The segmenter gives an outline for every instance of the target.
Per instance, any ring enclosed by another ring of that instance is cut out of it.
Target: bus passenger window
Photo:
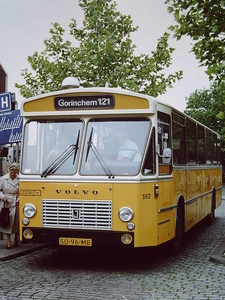
[[[217,136],[217,140],[216,144],[217,148],[216,146],[217,156],[217,164],[221,164],[221,145],[220,138],[221,137]]]
[[[206,160],[205,153],[205,134],[204,127],[198,124],[197,127],[197,133],[198,131],[197,136],[198,136],[197,143],[198,159],[198,164],[205,164]]]
[[[191,165],[196,165],[197,161],[197,155],[196,138],[196,123],[188,119],[186,121],[187,143],[188,159],[188,164]]]
[[[212,135],[211,130],[210,132],[207,128],[206,130],[206,164],[208,165],[212,164]]]
[[[217,135],[213,133],[212,132],[213,147],[213,152],[212,150],[213,158],[213,163],[214,165],[217,164],[218,159],[217,154]]]
[[[172,118],[173,118],[172,123],[172,130],[173,142],[172,140],[173,146],[173,161],[174,165],[182,165],[186,164],[186,152],[185,133],[185,121],[184,117],[179,115],[175,113],[173,113]]]

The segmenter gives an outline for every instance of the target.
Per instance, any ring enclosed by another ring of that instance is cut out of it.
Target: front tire
[[[170,254],[174,255],[178,254],[181,248],[183,236],[184,230],[184,219],[182,210],[181,205],[178,205],[177,210],[176,219],[175,232],[175,236],[173,240],[171,241],[169,246],[170,248]]]

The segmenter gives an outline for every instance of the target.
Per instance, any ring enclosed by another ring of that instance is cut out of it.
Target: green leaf
[[[210,80],[217,80],[219,83],[225,79],[224,65],[223,67],[224,59],[225,39],[224,35],[225,29],[225,1],[191,0],[186,1],[180,0],[166,0],[165,2],[168,6],[168,12],[173,13],[176,24],[174,27],[170,25],[170,29],[174,32],[174,37],[178,40],[180,40],[182,36],[189,36],[194,42],[194,44],[191,51],[195,54],[200,66],[205,66],[207,69],[207,74]]]

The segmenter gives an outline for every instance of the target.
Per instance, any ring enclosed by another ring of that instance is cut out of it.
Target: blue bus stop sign
[[[0,143],[1,145],[21,142],[22,138],[22,131],[23,119],[20,115],[20,110],[13,110],[9,112],[0,113]]]
[[[10,111],[12,108],[12,102],[11,93],[7,92],[9,93],[1,93],[0,96],[0,112],[6,111]]]

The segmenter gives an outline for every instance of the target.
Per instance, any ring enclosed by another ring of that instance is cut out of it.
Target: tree
[[[206,89],[198,91],[197,90],[191,94],[189,98],[186,98],[187,104],[186,108],[184,112],[188,115],[202,123],[218,133],[221,137],[222,151],[225,152],[225,120],[223,110],[224,112],[225,96],[225,82],[218,84],[217,82],[213,82],[208,90]]]
[[[214,79],[220,82],[220,81],[224,80],[225,74],[225,66],[224,62],[225,48],[225,1],[223,0],[166,0],[165,3],[168,4],[168,9],[169,13],[173,13],[175,19],[177,23],[176,25],[170,27],[174,32],[178,41],[184,35],[190,36],[194,42],[192,50],[196,57],[199,61],[201,66],[206,66],[207,70],[206,72],[211,80]]]
[[[16,83],[16,87],[20,89],[20,94],[25,98],[46,92],[60,89],[63,79],[68,76],[73,76],[78,78],[83,86],[104,86],[107,81],[113,87],[119,86],[123,88],[138,92],[142,92],[154,96],[165,93],[168,86],[171,87],[174,82],[182,78],[182,71],[178,71],[173,74],[165,75],[164,69],[169,67],[172,62],[172,54],[175,49],[170,47],[168,43],[169,33],[165,32],[163,36],[159,39],[155,50],[151,52],[151,56],[144,54],[137,56],[134,55],[135,46],[132,42],[131,37],[131,33],[137,31],[138,27],[134,27],[130,15],[126,16],[116,10],[116,3],[111,0],[79,0],[79,5],[84,11],[84,19],[82,28],[77,28],[77,23],[73,18],[70,27],[70,33],[79,43],[79,47],[73,47],[70,41],[63,42],[63,34],[65,30],[57,23],[53,23],[53,28],[50,28],[51,38],[44,40],[46,49],[39,54],[36,52],[27,58],[32,70],[30,73],[27,69],[23,69],[21,74],[24,78],[25,84],[20,85]]]
[[[64,29],[56,22],[50,30],[51,38],[49,39],[45,39],[44,42],[46,49],[39,54],[36,51],[32,56],[28,56],[28,62],[30,65],[32,70],[30,73],[27,68],[22,70],[21,76],[23,76],[26,83],[21,85],[17,83],[15,85],[20,91],[20,93],[23,97],[28,98],[40,94],[51,91],[58,90],[61,88],[61,84],[64,78],[68,76],[76,75],[76,63],[75,61],[76,57],[75,48],[71,47],[71,42],[67,41],[64,44],[63,37]]]

